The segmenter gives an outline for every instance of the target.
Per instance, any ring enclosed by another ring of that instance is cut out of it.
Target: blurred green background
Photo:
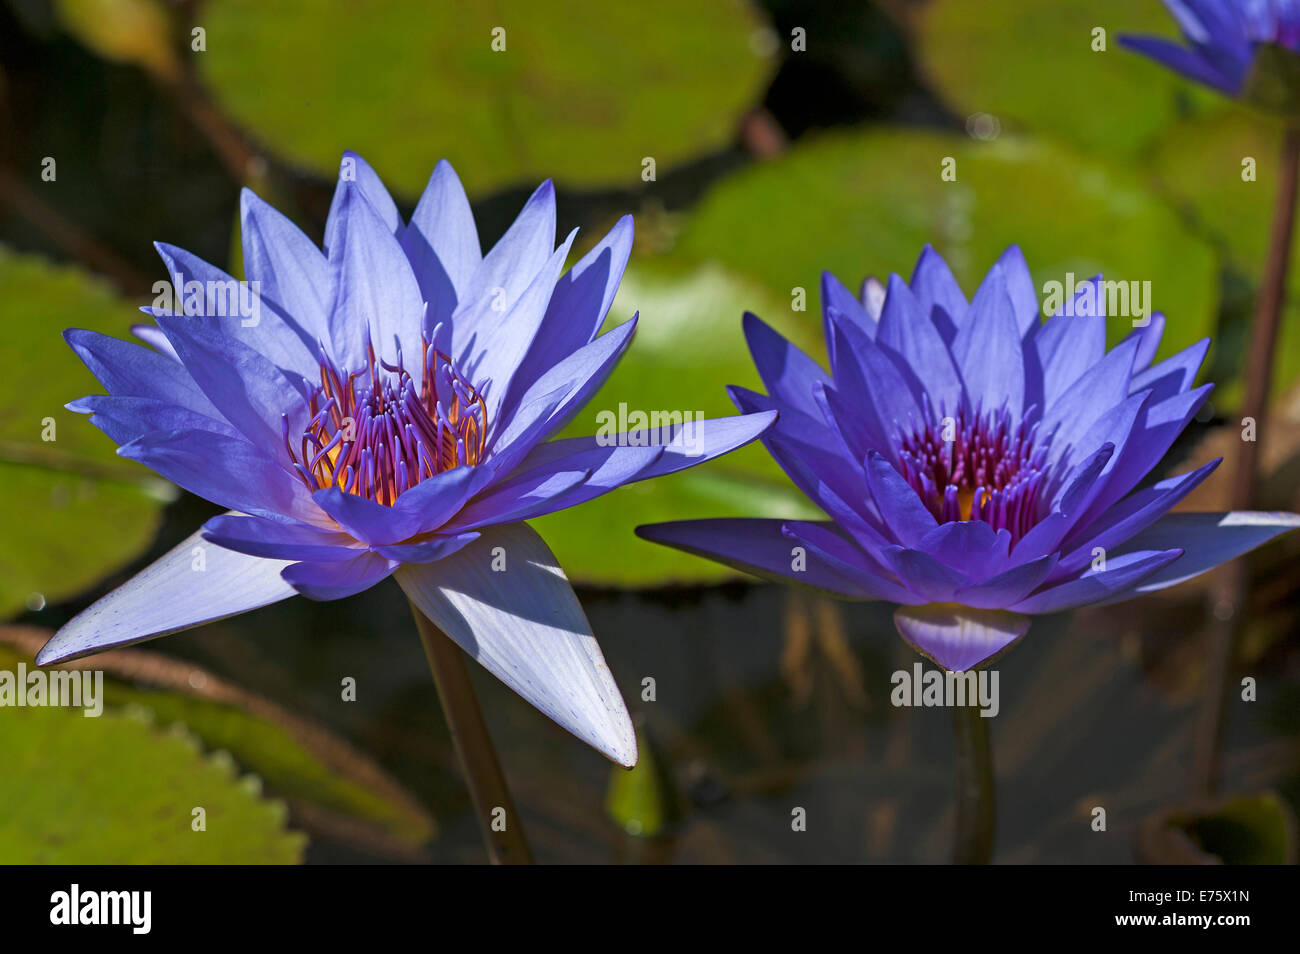
[[[820,358],[819,274],[829,268],[848,284],[909,269],[925,241],[945,255],[968,293],[1006,245],[1019,242],[1038,281],[1095,275],[1152,282],[1155,306],[1168,315],[1164,354],[1211,334],[1214,399],[1161,468],[1230,451],[1244,342],[1270,215],[1277,130],[1117,47],[1120,31],[1173,32],[1157,0],[839,2],[662,0],[650,7],[606,3],[76,0],[0,0],[0,615],[0,670],[31,659],[47,633],[188,534],[215,510],[114,455],[112,443],[62,404],[99,388],[59,337],[71,325],[125,336],[163,271],[150,243],[164,240],[237,271],[237,191],[249,185],[319,239],[343,148],[367,157],[408,214],[436,160],[450,158],[470,193],[485,248],[497,239],[540,178],[556,179],[561,233],[581,226],[575,257],[627,211],[636,216],[636,249],[609,321],[642,314],[635,346],[572,432],[594,432],[597,409],[628,405],[730,413],[723,385],[759,386],[740,333],[740,312],[752,309]],[[947,712],[889,707],[890,672],[913,663],[882,606],[828,603],[730,577],[724,568],[635,539],[635,524],[697,515],[809,516],[808,506],[759,446],[535,522],[572,577],[643,735],[641,768],[621,774],[477,669],[475,679],[539,861],[944,861],[951,832],[952,744]],[[294,601],[92,661],[106,672],[110,712],[100,721],[55,709],[1,712],[0,861],[481,861],[479,837],[406,605],[392,582],[338,604]],[[997,860],[1039,862],[1167,861],[1173,844],[1232,862],[1292,858],[1300,773],[1296,542],[1253,557],[1254,585],[1235,675],[1259,680],[1259,702],[1230,704],[1223,804],[1185,805],[1207,591],[1196,583],[1142,601],[1038,621],[1030,638],[1001,661],[1003,709],[993,728],[999,799]],[[1300,441],[1300,295],[1293,295],[1279,350],[1261,505],[1295,510]],[[1223,509],[1225,475],[1189,500],[1192,509]],[[208,836],[190,832],[190,806],[211,805]],[[1107,807],[1109,831],[1092,831],[1092,807]],[[792,808],[807,809],[808,831],[791,832]],[[940,181],[943,158],[956,159],[957,181]],[[1257,159],[1257,181],[1242,181],[1242,158]],[[641,701],[644,677],[656,679],[656,701]]]

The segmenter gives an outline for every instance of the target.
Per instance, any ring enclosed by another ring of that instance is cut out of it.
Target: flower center
[[[901,473],[939,522],[983,520],[995,530],[1008,529],[1014,543],[1040,519],[1039,502],[1047,480],[1044,470],[1046,442],[1036,444],[1037,424],[1013,423],[1006,409],[995,412],[969,415],[962,412],[899,435],[899,458]]]
[[[400,352],[395,367],[377,358],[372,345],[368,345],[366,367],[343,375],[330,359],[321,356],[319,385],[309,397],[310,418],[296,452],[290,440],[288,418],[283,419],[284,444],[296,472],[311,491],[334,487],[390,506],[401,493],[425,479],[459,466],[478,464],[483,458],[487,426],[487,408],[479,392],[455,371],[447,355],[431,346],[427,339],[423,341],[423,376],[418,390],[410,374],[404,369]]]

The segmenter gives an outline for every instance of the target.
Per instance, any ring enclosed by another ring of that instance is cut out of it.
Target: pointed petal
[[[952,352],[957,362],[970,404],[986,412],[998,409],[1005,403],[1015,418],[1022,412],[1025,393],[1025,369],[1020,333],[1004,274],[1000,266],[995,265],[985,278],[971,303],[966,319],[952,342]]]
[[[154,431],[118,448],[119,456],[141,462],[162,476],[194,494],[226,508],[274,518],[282,514],[310,522],[320,517],[303,484],[247,441],[221,433],[187,429],[167,432]]]
[[[631,215],[624,215],[606,236],[564,274],[555,285],[533,345],[516,373],[515,389],[528,387],[552,366],[594,340],[608,314],[624,272],[633,243],[633,221]]]
[[[263,307],[259,286],[239,282],[222,270],[182,249],[163,243],[154,243],[171,276],[175,293],[186,316],[205,318],[208,324],[219,327],[223,338],[236,340],[275,366],[304,376],[314,373],[317,365],[310,338],[294,316],[273,307]],[[148,312],[158,318],[159,310],[151,307]]]
[[[1224,513],[1170,513],[1126,542],[1120,552],[1168,547],[1181,548],[1185,553],[1180,559],[1134,586],[1134,594],[1152,592],[1187,580],[1244,554],[1281,535],[1300,527],[1300,515],[1284,512],[1235,511]]]
[[[337,243],[344,240],[340,234],[344,227],[344,208],[348,200],[345,193],[353,189],[370,207],[390,233],[396,235],[402,225],[399,212],[389,192],[376,172],[361,156],[351,150],[345,150],[340,161],[339,175],[327,219],[325,234],[325,245],[327,250],[333,250]]]
[[[241,192],[241,229],[244,274],[248,280],[259,282],[263,299],[275,305],[307,334],[309,344],[328,339],[328,312],[334,298],[333,276],[323,253],[294,223],[246,187]]]
[[[816,383],[829,383],[830,378],[818,363],[752,313],[746,312],[743,319],[743,331],[760,378],[771,396],[813,417],[817,417],[820,413],[813,399],[812,390]]]
[[[1009,607],[1014,611],[1032,614],[1052,613],[1108,600],[1122,594],[1133,595],[1132,590],[1136,585],[1170,564],[1176,562],[1183,553],[1182,549],[1140,549],[1106,558],[1104,569],[1088,569],[1072,580],[1048,587]]]
[[[945,261],[930,245],[926,244],[917,260],[909,284],[924,313],[938,328],[945,341],[951,344],[958,328],[966,321],[968,306],[966,299]]]
[[[385,579],[398,567],[399,563],[372,552],[364,552],[349,560],[313,563],[301,562],[285,567],[281,573],[282,578],[303,596],[316,601],[328,601],[344,598],[366,590]]]
[[[1018,245],[1013,244],[1006,249],[996,262],[1001,267],[1006,278],[1008,295],[1012,304],[1021,339],[1037,324],[1039,316],[1039,304],[1033,280],[1022,251]]]
[[[243,555],[205,542],[197,531],[147,568],[73,618],[55,633],[36,657],[38,665],[51,665],[110,648],[123,646],[166,635],[265,606],[294,595],[294,590],[279,575],[286,562]]]
[[[926,534],[936,529],[937,521],[925,506],[916,492],[883,456],[871,451],[866,462],[866,470],[869,487],[880,513],[897,540],[906,547],[920,547]]]
[[[68,403],[67,408],[76,412],[92,414],[90,421],[120,446],[153,432],[196,430],[215,432],[242,441],[241,436],[222,419],[209,417],[172,403],[148,398],[119,397],[110,395],[92,395]]]
[[[829,270],[822,273],[821,289],[823,309],[827,313],[832,310],[858,327],[869,337],[874,337],[877,329],[877,323],[868,312],[862,302],[855,296]]]
[[[70,329],[64,332],[65,340],[110,394],[115,396],[146,398],[179,405],[206,416],[220,418],[220,413],[198,386],[183,365],[167,356],[133,343],[84,329]]]
[[[450,163],[443,159],[438,162],[401,238],[402,247],[410,261],[424,298],[430,304],[425,333],[430,333],[436,324],[449,321],[458,304],[468,291],[482,258],[477,230],[470,205],[462,185]]]
[[[414,605],[443,632],[523,698],[566,729],[623,766],[635,765],[637,749],[634,731],[626,707],[575,594],[545,541],[523,523],[493,528],[457,554],[433,565],[404,565],[395,576]],[[506,570],[495,572],[493,550],[503,547]]]
[[[877,345],[901,359],[896,362],[904,372],[915,395],[928,394],[940,413],[956,413],[961,406],[963,384],[948,348],[933,323],[927,319],[912,292],[898,275],[891,275],[876,338]]]
[[[202,531],[203,538],[224,548],[253,556],[285,561],[301,561],[322,562],[351,560],[362,553],[351,536],[339,531],[297,523],[286,523],[254,516],[226,514],[210,519],[204,525]]]
[[[787,522],[779,519],[744,518],[712,518],[669,522],[638,526],[635,532],[641,538],[701,556],[770,581],[801,584],[836,596],[864,599],[875,598],[854,575],[846,574],[839,566],[819,561],[815,554],[806,554],[801,561],[802,544],[785,536],[784,529]]]
[[[368,332],[378,356],[395,364],[399,341],[409,369],[417,376],[424,316],[423,298],[410,263],[389,226],[364,198],[357,183],[344,181],[339,186],[336,233],[329,247],[329,262],[336,286],[336,298],[329,315],[329,339],[327,344],[341,369],[364,367]]]
[[[1157,37],[1123,35],[1118,38],[1124,46],[1144,55],[1181,74],[1232,96],[1236,95],[1240,86],[1240,78],[1226,75],[1216,68],[1197,51]]]

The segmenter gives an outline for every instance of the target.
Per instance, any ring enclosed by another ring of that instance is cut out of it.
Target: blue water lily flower
[[[44,665],[174,632],[299,595],[329,601],[364,591],[392,574],[415,606],[486,668],[555,721],[623,765],[635,764],[636,742],[627,711],[581,608],[551,551],[525,520],[582,503],[621,486],[698,464],[755,439],[775,417],[771,411],[678,427],[654,443],[594,437],[548,441],[600,387],[631,340],[637,317],[599,336],[632,246],[632,221],[626,216],[566,273],[562,273],[577,230],[556,247],[554,190],[549,180],[535,191],[499,242],[483,255],[467,197],[450,164],[439,162],[408,224],[369,165],[347,153],[320,249],[290,221],[246,189],[241,197],[243,261],[253,309],[234,307],[239,287],[229,275],[179,248],[159,244],[180,307],[147,309],[157,322],[138,331],[152,349],[81,329],[65,337],[110,393],[71,403],[120,445],[118,452],[231,512],[210,520],[197,533],[56,632],[37,658]]]
[[[1300,51],[1300,3],[1295,0],[1163,0],[1182,33],[1187,45],[1183,46],[1160,37],[1142,36],[1121,36],[1123,44],[1194,80],[1234,97],[1241,96],[1261,44],[1271,44],[1295,52]]]
[[[1100,278],[1086,283],[1056,316],[1041,322],[1035,287],[1018,247],[1006,250],[969,303],[942,258],[927,246],[908,284],[894,274],[885,289],[870,280],[857,298],[828,272],[822,282],[824,321],[831,374],[752,314],[745,314],[744,332],[768,396],[733,387],[731,397],[745,413],[779,410],[779,420],[762,440],[791,479],[832,519],[822,522],[738,518],[684,521],[639,527],[642,537],[715,559],[765,578],[805,584],[841,597],[896,603],[896,628],[912,646],[949,670],[969,670],[1024,636],[1034,615],[1133,597],[1184,581],[1299,525],[1300,516],[1284,513],[1170,513],[1171,508],[1212,472],[1219,460],[1136,490],[1205,400],[1212,386],[1192,387],[1208,339],[1153,365],[1165,321],[1158,313],[1108,353]]]

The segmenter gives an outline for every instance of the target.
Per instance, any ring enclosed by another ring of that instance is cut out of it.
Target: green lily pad
[[[740,317],[746,308],[762,312],[778,329],[817,355],[821,321],[812,302],[807,312],[793,314],[757,282],[738,278],[715,264],[681,267],[652,260],[634,260],[623,280],[611,313],[620,323],[638,309],[641,317],[633,342],[610,378],[561,436],[595,435],[602,411],[677,411],[711,418],[738,414],[724,387],[729,383],[761,391],[762,387],[744,341]],[[720,516],[756,516],[815,519],[822,514],[792,485],[758,441],[735,452],[677,474],[625,486],[594,501],[533,521],[571,578],[584,583],[627,586],[710,581],[736,576],[734,570],[636,538],[632,530],[641,523]]]
[[[378,766],[329,731],[199,669],[146,650],[120,650],[84,664],[104,671],[103,702],[109,707],[148,710],[159,725],[180,726],[200,740],[207,751],[226,751],[242,769],[255,773],[275,796],[286,799],[292,807],[311,806],[307,821],[322,819],[321,810],[347,819],[352,827],[361,822],[388,840],[416,849],[432,839],[437,827],[428,812]],[[0,629],[0,670],[16,671],[19,661],[34,671],[31,653],[49,632],[19,627]]]
[[[286,806],[261,798],[256,780],[238,778],[229,759],[203,755],[197,740],[179,731],[159,729],[141,712],[104,711],[98,718],[86,718],[78,708],[8,708],[0,722],[0,748],[5,754],[5,784],[0,787],[0,863],[9,864],[288,864],[301,862],[306,838],[285,828]],[[206,831],[193,831],[195,808],[203,808]]]
[[[141,315],[104,286],[76,268],[55,266],[38,258],[17,255],[0,248],[0,300],[11,317],[0,343],[0,362],[6,370],[0,386],[0,525],[6,529],[0,540],[0,617],[11,615],[26,604],[36,607],[75,594],[140,553],[154,537],[163,504],[175,498],[175,489],[137,464],[117,457],[112,441],[63,404],[81,396],[103,390],[60,336],[70,325],[125,337]]]
[[[681,820],[680,797],[673,780],[643,725],[637,728],[638,762],[631,770],[616,766],[610,770],[610,778],[606,793],[605,808],[607,815],[626,833],[635,837],[652,838],[665,834],[668,828]]]
[[[343,148],[353,148],[373,162],[392,187],[411,196],[420,193],[437,158],[449,157],[471,193],[553,177],[561,182],[591,185],[639,183],[643,158],[654,157],[659,171],[731,141],[740,114],[758,99],[775,64],[765,44],[753,42],[762,23],[747,4],[664,0],[652,9],[597,0],[567,5],[562,16],[546,5],[510,0],[490,5],[412,0],[359,6],[346,0],[300,0],[271,4],[243,0],[205,4],[198,22],[207,29],[207,52],[196,54],[201,74],[228,111],[280,156],[333,177]],[[493,50],[495,31],[504,30],[505,51]],[[292,75],[292,82],[267,83],[272,75]]]
[[[795,149],[781,159],[748,167],[714,189],[687,223],[674,254],[679,257],[714,258],[736,271],[758,278],[788,303],[792,287],[806,288],[815,309],[821,272],[829,269],[853,289],[868,273],[883,278],[892,270],[908,277],[923,243],[931,243],[946,258],[968,297],[1008,244],[1021,246],[1043,301],[1045,282],[1082,281],[1100,272],[1109,280],[1149,282],[1153,307],[1168,316],[1161,354],[1171,353],[1210,333],[1217,303],[1217,264],[1211,247],[1188,232],[1173,210],[1132,175],[1083,157],[1058,143],[1006,137],[986,144],[963,137],[923,131],[883,130],[866,133],[829,133]],[[1117,315],[1107,322],[1112,345],[1132,331],[1132,319]],[[955,159],[956,181],[942,181],[940,174],[944,157]]]
[[[1242,368],[1255,295],[1265,262],[1279,177],[1281,127],[1240,109],[1175,125],[1168,131],[1150,160],[1154,178],[1195,229],[1219,249],[1227,269],[1247,280],[1222,335],[1222,343],[1231,345],[1230,354],[1223,355],[1216,366],[1238,372]],[[1300,241],[1292,246],[1288,301],[1283,316],[1280,345],[1276,350],[1272,394],[1276,398],[1300,377]],[[1240,382],[1226,382],[1214,397],[1216,402],[1234,406],[1240,394]],[[1243,179],[1244,160],[1253,160],[1253,180]]]
[[[180,75],[180,61],[171,41],[172,21],[165,0],[56,0],[56,12],[61,26],[87,47],[105,59],[134,64],[166,80],[174,80]]]
[[[1275,793],[1267,792],[1259,795],[1246,795],[1228,801],[1215,812],[1186,820],[1182,825],[1206,852],[1230,864],[1271,864],[1276,865],[1294,863],[1296,850],[1294,825],[1289,808]]]
[[[1120,34],[1154,34],[1176,38],[1175,23],[1160,3],[1129,0],[1091,0],[1086,4],[1021,0],[937,0],[922,10],[916,44],[923,74],[930,79],[941,97],[962,114],[990,113],[1006,128],[1022,127],[1036,133],[1046,133],[1111,156],[1134,156],[1184,111],[1222,109],[1222,99],[1118,43]],[[1094,29],[1105,29],[1105,51],[1094,51]]]

